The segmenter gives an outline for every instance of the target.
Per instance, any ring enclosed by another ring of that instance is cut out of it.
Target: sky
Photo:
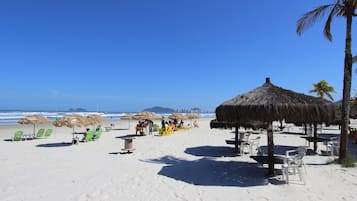
[[[297,20],[305,13],[321,5],[335,2],[331,0],[182,0],[5,0],[1,0],[0,8],[0,110],[20,109],[25,110],[64,110],[81,107],[93,111],[112,111],[135,112],[154,106],[160,106],[178,109],[186,109],[197,107],[207,111],[213,111],[220,104],[229,99],[263,85],[267,76],[273,84],[301,93],[311,95],[312,84],[325,79],[337,92],[332,94],[336,101],[342,98],[345,31],[345,18],[334,18],[331,28],[334,42],[329,42],[322,34],[325,16],[301,36],[296,35]],[[357,86],[352,82],[351,96],[357,95]],[[356,55],[356,41],[352,40],[353,55]],[[354,21],[352,37],[356,34],[357,25]],[[357,76],[354,65],[353,77]]]

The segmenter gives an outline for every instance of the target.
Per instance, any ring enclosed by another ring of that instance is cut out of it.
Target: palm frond
[[[333,17],[337,15],[341,12],[342,8],[340,5],[341,4],[336,3],[331,10],[331,11],[325,24],[324,31],[323,29],[324,33],[324,36],[330,41],[332,41],[332,36],[330,31],[331,23],[333,19]]]
[[[325,93],[331,101],[335,101],[334,100],[331,94],[327,92],[328,93]]]
[[[336,4],[330,4],[328,5],[324,5],[306,13],[298,20],[297,27],[296,31],[298,35],[302,35],[305,30],[315,23],[317,19],[318,19],[326,13],[330,8],[331,7],[335,5]]]

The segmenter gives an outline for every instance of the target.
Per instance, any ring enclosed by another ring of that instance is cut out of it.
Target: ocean
[[[128,113],[120,112],[68,112],[60,111],[62,112],[56,111],[58,112],[48,111],[0,111],[0,125],[12,125],[17,124],[18,120],[26,116],[31,115],[41,115],[50,119],[51,120],[55,120],[67,114],[79,114],[85,116],[89,115],[90,114],[96,114],[100,115],[104,117],[110,121],[116,121],[120,120],[121,116],[122,116]],[[201,118],[208,117],[214,117],[216,113],[200,113],[199,115]],[[170,115],[171,114],[158,114],[157,115],[166,117]],[[137,114],[135,113],[129,113],[132,114]]]

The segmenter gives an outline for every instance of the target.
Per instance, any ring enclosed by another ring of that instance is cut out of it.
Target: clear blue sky
[[[339,100],[342,96],[343,64],[344,56],[345,22],[344,18],[336,18],[332,25],[333,42],[331,43],[324,38],[322,32],[324,21],[318,22],[301,37],[296,34],[296,22],[306,12],[320,5],[335,2],[331,0],[180,0],[15,0],[2,0],[0,4],[0,67],[1,71],[0,88],[0,109],[59,110],[80,107],[90,110],[119,111],[140,111],[145,108],[157,105],[174,108],[189,108],[196,107],[213,111],[219,104],[239,94],[245,93],[263,84],[268,75],[273,83],[288,89],[307,94],[313,83],[326,79],[337,90],[333,97]],[[352,95],[357,94],[357,88],[352,82]],[[353,54],[356,54],[356,38],[353,42]],[[353,35],[355,37],[357,26],[354,22]]]

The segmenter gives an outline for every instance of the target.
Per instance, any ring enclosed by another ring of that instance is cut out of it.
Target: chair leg
[[[287,164],[283,164],[282,166],[283,180],[285,180],[285,183],[288,184],[289,182],[289,174],[288,165]]]
[[[301,166],[300,168],[299,166],[298,171],[300,181],[303,181],[304,185],[306,182],[305,181],[305,177]]]

